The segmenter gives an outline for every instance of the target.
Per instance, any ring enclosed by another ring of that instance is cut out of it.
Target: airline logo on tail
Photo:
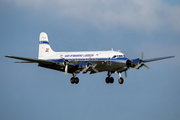
[[[46,52],[49,52],[49,48],[46,48]]]

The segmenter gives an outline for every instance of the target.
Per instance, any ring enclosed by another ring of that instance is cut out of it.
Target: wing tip
[[[9,55],[4,56],[10,58],[13,56]]]

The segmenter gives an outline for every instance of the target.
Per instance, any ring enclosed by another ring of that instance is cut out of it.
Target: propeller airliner
[[[4,56],[7,57],[22,60],[24,61],[16,62],[17,63],[38,63],[38,66],[41,67],[47,68],[64,72],[66,74],[70,73],[74,76],[69,81],[73,84],[78,84],[79,82],[79,78],[75,76],[80,72],[85,73],[90,72],[90,74],[107,71],[107,76],[105,80],[106,83],[113,83],[114,79],[111,75],[116,72],[120,75],[118,80],[119,84],[123,84],[124,80],[121,76],[121,72],[125,72],[125,76],[127,76],[127,75],[126,71],[130,69],[131,68],[138,69],[144,66],[148,69],[150,69],[145,63],[159,60],[166,59],[174,57],[175,56],[170,56],[143,60],[143,52],[140,60],[140,58],[130,60],[127,58],[125,56],[122,52],[118,51],[111,50],[109,51],[92,51],[72,52],[54,52],[51,48],[49,43],[47,34],[45,32],[41,32],[39,38],[39,50],[38,59],[34,59],[22,57],[12,56]]]

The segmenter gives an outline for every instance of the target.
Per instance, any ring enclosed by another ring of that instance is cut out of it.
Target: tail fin
[[[44,59],[54,54],[55,53],[51,48],[49,44],[48,37],[46,33],[45,32],[41,32],[40,34],[39,41],[39,52],[38,59]]]

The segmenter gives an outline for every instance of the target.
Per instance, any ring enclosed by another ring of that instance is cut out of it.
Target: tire
[[[109,79],[111,84],[114,82],[114,78],[113,77],[109,77],[111,78]]]
[[[73,76],[70,81],[73,85],[75,82],[75,80]]]
[[[109,82],[109,78],[108,76],[105,80],[108,85],[110,81]]]
[[[79,78],[77,76],[74,80],[74,81],[77,85],[79,82]]]
[[[119,84],[123,84],[124,83],[124,79],[122,77],[118,79]]]

